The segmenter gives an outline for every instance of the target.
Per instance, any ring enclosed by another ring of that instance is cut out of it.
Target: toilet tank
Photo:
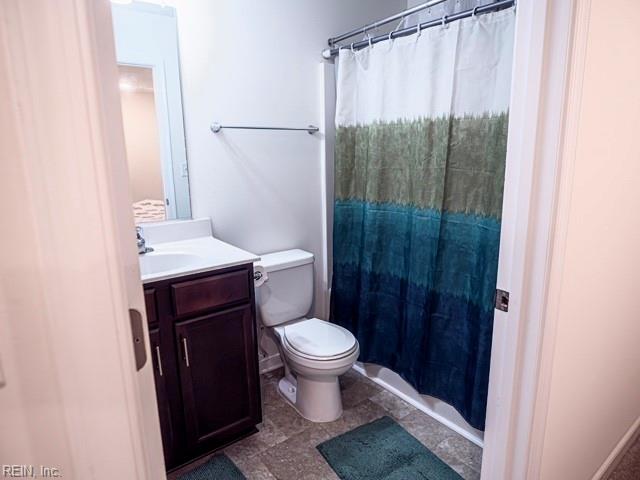
[[[310,310],[313,297],[313,254],[299,249],[290,250],[261,255],[261,260],[255,265],[262,265],[267,272],[268,280],[261,286],[256,289],[256,301],[259,315],[263,324],[268,327],[276,326],[305,316]]]

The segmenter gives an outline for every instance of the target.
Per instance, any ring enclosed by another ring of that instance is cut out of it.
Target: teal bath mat
[[[339,477],[344,480],[462,480],[458,474],[393,420],[388,417],[383,417],[318,445],[318,449]]]
[[[246,478],[236,466],[226,455],[220,454],[213,457],[207,462],[179,476],[177,480],[246,480]]]

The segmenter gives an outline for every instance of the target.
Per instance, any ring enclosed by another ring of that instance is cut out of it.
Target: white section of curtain
[[[338,58],[336,126],[359,125],[453,115],[457,116],[504,112],[508,110],[515,20],[515,8],[472,17],[439,27],[433,27],[411,36],[380,43],[358,51],[352,51],[348,48],[341,49]]]

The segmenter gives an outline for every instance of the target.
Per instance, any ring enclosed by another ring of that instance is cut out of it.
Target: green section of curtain
[[[336,150],[335,196],[337,200],[361,200],[373,203],[388,203],[500,218],[501,214],[508,119],[507,112],[494,115],[487,114],[480,116],[446,117],[338,128]]]

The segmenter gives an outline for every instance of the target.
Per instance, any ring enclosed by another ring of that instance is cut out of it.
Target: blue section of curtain
[[[387,205],[369,205],[356,202],[339,202],[335,209],[334,246],[334,267],[332,293],[332,320],[351,330],[359,341],[361,350],[360,360],[382,365],[395,371],[422,393],[432,395],[454,406],[474,428],[484,429],[493,319],[493,293],[495,289],[500,230],[498,220],[462,214],[451,214]]]

